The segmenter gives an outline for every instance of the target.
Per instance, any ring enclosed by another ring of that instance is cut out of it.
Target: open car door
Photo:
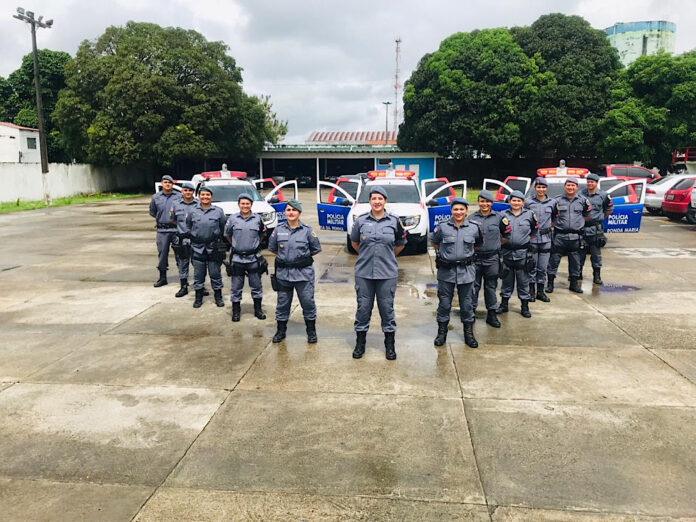
[[[259,193],[265,198],[269,193],[265,192],[266,190],[270,189],[271,191],[277,188],[278,184],[276,182],[273,178],[262,178],[260,179],[254,179],[250,180],[254,185]],[[279,190],[275,195],[279,199],[280,203],[286,201],[285,195]],[[284,182],[284,184],[288,182]]]
[[[607,194],[611,196],[614,204],[614,211],[604,221],[604,230],[608,233],[636,233],[640,231],[642,217],[646,190],[646,179],[636,179],[623,182],[607,190]]]
[[[296,180],[289,180],[276,186],[264,196],[264,199],[275,209],[278,221],[278,223],[285,222],[286,218],[284,212],[287,204],[287,200],[292,199],[297,199],[298,195],[298,188]],[[283,197],[281,190],[282,188],[286,188],[286,195],[287,199]]]
[[[504,183],[497,180],[486,178],[483,183],[483,189],[488,190],[494,194],[495,198],[491,208],[495,211],[503,211],[509,209],[509,204],[506,200],[508,195],[515,190],[520,190],[525,196],[531,182],[531,178],[517,177],[507,177]],[[505,182],[512,181],[514,182],[512,186]]]
[[[335,230],[348,231],[347,217],[356,199],[342,188],[335,184],[325,181],[317,181],[317,211],[320,228],[324,230]],[[360,181],[344,181],[342,184],[353,183],[357,185],[355,193],[359,195]]]
[[[421,181],[421,193],[424,201],[428,200],[431,194],[434,194],[434,192],[449,182],[448,178],[440,177],[441,178],[428,179]],[[442,199],[446,198],[448,202],[455,197],[455,191],[451,186],[449,191],[444,193],[440,192],[436,195],[438,199]]]
[[[446,183],[428,194],[428,196],[422,199],[428,210],[429,224],[429,232],[432,233],[435,227],[441,222],[448,219],[451,215],[450,201],[455,197],[466,197],[467,182],[463,180]]]

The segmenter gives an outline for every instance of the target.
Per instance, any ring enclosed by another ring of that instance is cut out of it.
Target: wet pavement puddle
[[[620,255],[632,258],[696,258],[696,248],[616,248],[612,251]]]
[[[619,293],[632,292],[640,290],[642,288],[638,287],[629,285],[622,285],[606,283],[600,287],[600,292],[605,293],[603,292],[610,293]]]

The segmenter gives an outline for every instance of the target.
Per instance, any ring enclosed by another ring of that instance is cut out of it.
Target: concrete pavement
[[[473,351],[463,344],[461,325],[453,321],[446,346],[434,348],[436,293],[433,260],[427,255],[401,257],[396,299],[398,360],[385,361],[376,308],[364,359],[352,360],[354,300],[352,277],[353,256],[345,252],[345,234],[319,231],[324,251],[316,259],[319,343],[307,345],[300,307],[295,300],[286,341],[272,345],[274,296],[264,276],[266,321],[253,319],[250,295],[245,287],[242,322],[231,324],[229,300],[221,310],[208,296],[199,310],[191,308],[192,296],[176,300],[177,280],[171,257],[170,285],[154,289],[156,250],[145,198],[18,213],[0,216],[0,329],[0,520],[498,520],[606,521],[696,519],[696,227],[645,215],[642,233],[611,237],[605,253],[604,288],[593,287],[587,277],[582,295],[568,293],[564,259],[551,304],[531,303],[532,319],[521,318],[515,296],[499,330],[486,326],[481,311],[474,330],[481,346]],[[305,221],[317,226],[312,190],[302,191]]]

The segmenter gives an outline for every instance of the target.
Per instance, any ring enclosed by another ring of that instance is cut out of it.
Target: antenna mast
[[[399,82],[400,68],[400,50],[401,38],[399,36],[395,41],[396,48],[395,51],[395,72],[394,95],[394,106],[393,129],[395,138],[398,131],[399,117],[399,90],[401,86]]]

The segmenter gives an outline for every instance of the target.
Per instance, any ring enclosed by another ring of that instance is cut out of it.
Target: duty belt
[[[439,260],[439,265],[444,268],[454,268],[458,266],[467,266],[471,265],[474,261],[474,256],[470,256],[463,260],[455,261],[449,261],[445,260],[440,257]]]
[[[231,249],[232,254],[243,255],[250,255],[255,254],[257,253],[257,249],[245,250],[239,250],[232,248]]]
[[[308,255],[308,257],[301,258],[295,261],[291,262],[287,262],[280,259],[276,257],[275,263],[276,267],[281,268],[302,268],[307,267],[312,265],[314,261],[312,257]]]
[[[582,233],[582,229],[577,230],[569,229],[554,228],[554,229],[556,233],[565,234],[580,234]]]
[[[500,250],[495,250],[493,251],[478,251],[476,255],[477,259],[487,259],[492,257],[496,257],[500,254]]]
[[[603,221],[599,220],[594,220],[587,222],[584,227],[588,227],[595,226],[603,224]]]
[[[160,230],[161,229],[174,229],[178,226],[174,224],[165,223],[167,224],[161,223],[157,223],[156,225],[156,229]]]
[[[513,244],[509,242],[501,246],[505,250],[527,250],[531,244],[527,243],[526,243],[522,245]]]

